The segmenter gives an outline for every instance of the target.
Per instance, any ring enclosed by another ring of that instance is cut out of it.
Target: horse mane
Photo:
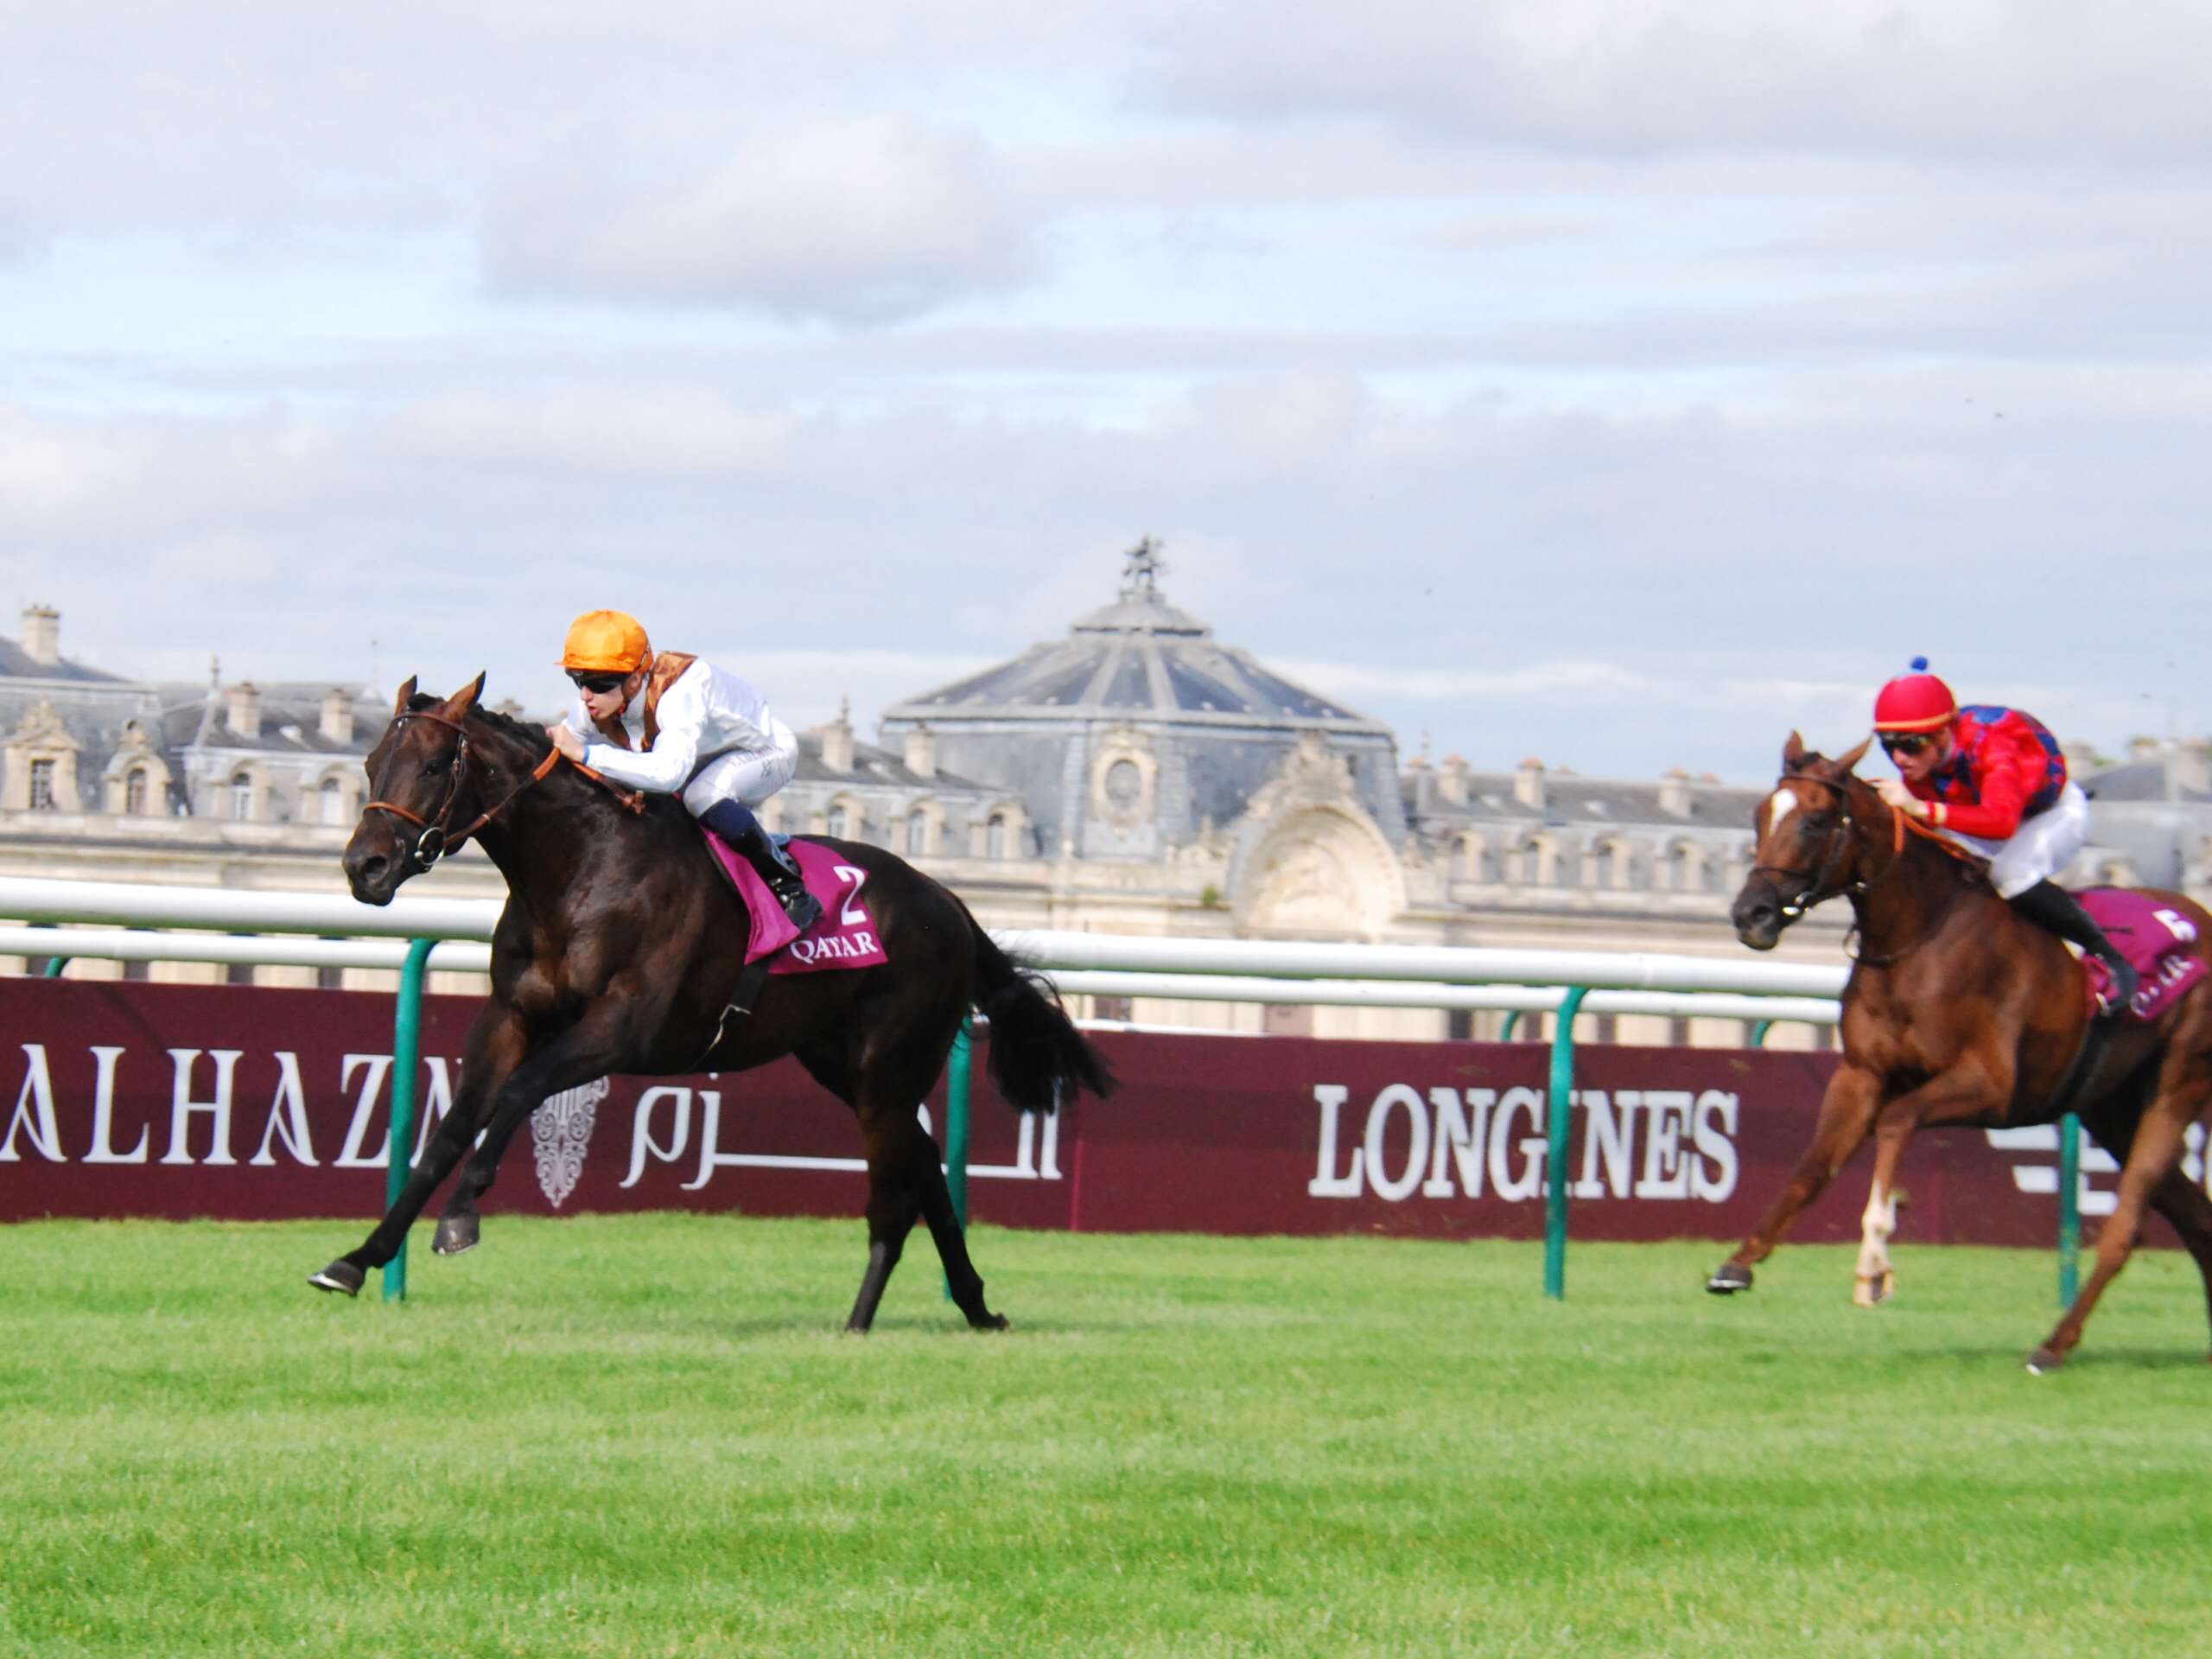
[[[542,723],[524,721],[486,706],[480,702],[472,702],[466,712],[468,717],[480,720],[497,731],[530,745],[541,753],[551,745],[546,727]],[[441,708],[446,700],[433,694],[418,692],[410,698],[407,713],[417,713]]]

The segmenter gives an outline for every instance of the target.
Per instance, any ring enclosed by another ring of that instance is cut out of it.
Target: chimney
[[[343,688],[333,688],[323,699],[319,726],[320,734],[326,740],[342,744],[350,744],[353,737],[353,709],[352,695]]]
[[[849,720],[849,697],[841,701],[839,719],[823,727],[823,759],[825,767],[836,772],[851,772],[854,763],[854,730]]]
[[[937,774],[936,735],[922,721],[906,734],[905,761],[909,770],[924,778],[932,778]]]
[[[1675,816],[1686,817],[1690,815],[1692,805],[1689,775],[1685,769],[1674,768],[1662,776],[1659,794],[1659,804],[1661,810]]]
[[[231,688],[228,696],[228,725],[234,733],[248,738],[258,738],[262,727],[261,697],[258,690],[249,682],[241,682]]]
[[[21,646],[25,655],[37,664],[51,666],[59,664],[58,628],[60,612],[42,604],[25,607],[22,613]]]
[[[1514,787],[1515,799],[1533,809],[1541,810],[1546,805],[1545,768],[1540,759],[1529,758],[1522,761],[1516,773]]]
[[[1439,772],[1436,791],[1441,798],[1451,804],[1465,805],[1469,798],[1469,769],[1462,756],[1448,755]]]

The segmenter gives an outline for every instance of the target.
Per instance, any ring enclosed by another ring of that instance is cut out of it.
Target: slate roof
[[[81,683],[122,687],[136,684],[126,678],[65,660],[49,664],[39,662],[29,655],[16,641],[0,638],[0,677]]]
[[[910,769],[898,752],[855,741],[853,745],[855,765],[850,772],[838,772],[828,766],[823,760],[824,735],[818,728],[798,734],[799,753],[793,781],[850,786],[874,785],[921,791],[970,791],[979,793],[990,792],[986,785],[949,772],[941,767],[927,778]]]
[[[1065,639],[1036,645],[1013,660],[893,705],[884,712],[884,721],[1115,721],[1343,730],[1390,735],[1387,726],[1274,673],[1243,650],[1217,642],[1209,626],[1164,601],[1147,582],[1125,587],[1116,602],[1075,620]]]

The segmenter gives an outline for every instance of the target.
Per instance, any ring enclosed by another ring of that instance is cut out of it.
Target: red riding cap
[[[1958,708],[1954,693],[1942,679],[1927,672],[1927,658],[1916,657],[1911,665],[1913,671],[1887,682],[1877,697],[1873,722],[1876,732],[1932,732],[1948,726],[1957,716]]]

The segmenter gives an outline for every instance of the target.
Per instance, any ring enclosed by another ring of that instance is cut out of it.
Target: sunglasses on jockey
[[[628,677],[623,673],[585,671],[569,671],[568,678],[581,690],[596,695],[605,695],[619,690]]]
[[[1891,755],[1916,755],[1934,746],[1937,741],[1937,734],[1930,733],[1884,733],[1879,734],[1879,743],[1885,753]]]

